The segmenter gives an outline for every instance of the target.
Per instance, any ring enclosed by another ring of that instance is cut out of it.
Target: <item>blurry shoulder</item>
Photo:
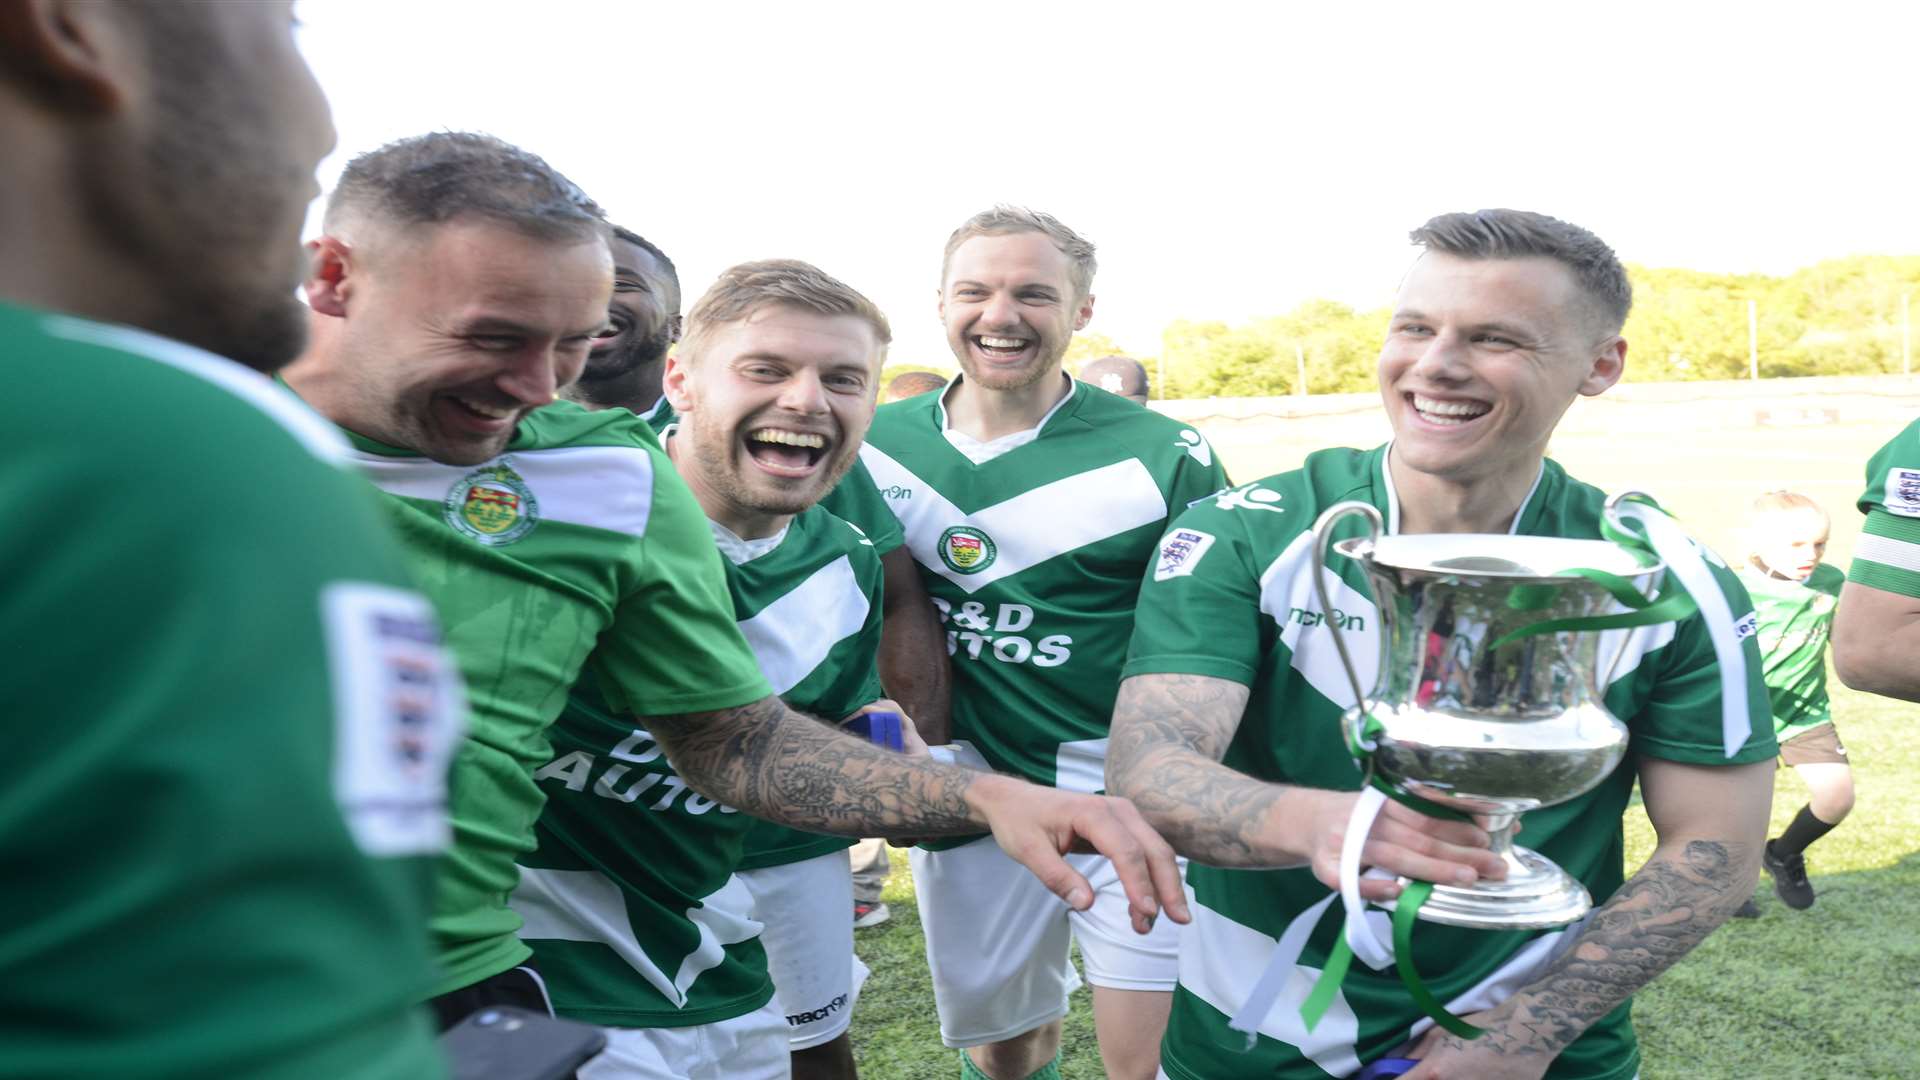
[[[1173,462],[1184,456],[1212,465],[1212,451],[1198,430],[1190,424],[1158,412],[1089,384],[1075,382],[1075,392],[1079,399],[1073,405],[1069,422],[1118,444],[1133,456],[1149,462]]]
[[[588,409],[570,401],[560,401],[529,413],[518,425],[510,450],[546,450],[586,447],[634,448],[659,452],[661,444],[653,428],[637,415],[623,408]]]

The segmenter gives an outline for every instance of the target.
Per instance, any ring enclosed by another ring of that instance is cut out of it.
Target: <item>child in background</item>
[[[1854,786],[1846,752],[1832,722],[1826,683],[1825,653],[1844,573],[1821,562],[1831,527],[1827,515],[1811,498],[1794,492],[1773,491],[1754,500],[1749,528],[1748,559],[1741,569],[1758,617],[1758,645],[1764,659],[1764,679],[1770,694],[1781,763],[1794,767],[1810,790],[1810,799],[1783,833],[1766,844],[1762,859],[1780,899],[1792,909],[1807,909],[1816,896],[1806,875],[1805,848],[1837,826],[1854,806]],[[1738,914],[1753,918],[1759,911],[1751,900]]]

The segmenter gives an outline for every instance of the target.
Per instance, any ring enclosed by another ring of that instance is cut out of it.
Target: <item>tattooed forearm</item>
[[[680,777],[702,794],[761,817],[804,829],[855,836],[924,837],[984,832],[984,824],[964,798],[969,787],[986,774],[893,753],[834,729],[769,697],[746,706],[715,712],[643,718],[644,725],[661,742]]]
[[[1557,1054],[1592,1025],[1679,960],[1725,920],[1750,896],[1760,853],[1755,845],[1693,838],[1672,851],[1663,848],[1601,908],[1572,945],[1537,979],[1484,1017],[1487,1033],[1474,1043],[1476,1050],[1516,1055]]]
[[[1248,687],[1227,680],[1193,675],[1153,674],[1131,677],[1122,684],[1113,719],[1108,752],[1107,777],[1109,792],[1129,798],[1179,853],[1204,863],[1225,867],[1274,865],[1285,860],[1259,837],[1283,788],[1249,778],[1219,763],[1238,726],[1248,697]]]

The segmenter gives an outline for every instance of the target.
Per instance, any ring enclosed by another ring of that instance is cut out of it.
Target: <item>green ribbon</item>
[[[1430,896],[1434,885],[1424,881],[1412,881],[1402,893],[1392,917],[1396,965],[1403,983],[1416,1003],[1427,1016],[1457,1037],[1469,1040],[1479,1037],[1485,1031],[1450,1013],[1440,1001],[1428,990],[1414,966],[1411,937],[1418,912]]]
[[[1492,642],[1493,649],[1526,637],[1563,631],[1593,631],[1644,626],[1683,620],[1699,610],[1674,575],[1667,574],[1654,598],[1647,597],[1626,578],[1592,568],[1574,568],[1563,571],[1598,584],[1630,611],[1603,615],[1543,620],[1504,634]],[[1643,534],[1616,526],[1611,519],[1603,516],[1600,527],[1604,538],[1629,551],[1642,566],[1650,566],[1659,560]],[[1520,611],[1541,610],[1549,605],[1557,588],[1543,585],[1515,585],[1507,599],[1508,608]],[[1637,496],[1628,499],[1657,507],[1653,500]]]

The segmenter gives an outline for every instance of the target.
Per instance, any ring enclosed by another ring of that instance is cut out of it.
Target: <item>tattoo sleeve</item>
[[[985,826],[964,797],[969,787],[987,774],[889,752],[788,708],[775,696],[740,707],[714,712],[642,718],[642,723],[662,744],[676,771],[701,794],[761,817],[798,828],[850,836],[925,837],[984,832]]]
[[[1600,1019],[1685,956],[1750,897],[1757,876],[1772,782],[1770,761],[1755,766],[1693,770],[1694,806],[1670,816],[1655,808],[1655,786],[1644,766],[1641,780],[1647,806],[1662,839],[1649,860],[1599,909],[1577,938],[1534,980],[1485,1016],[1486,1034],[1470,1044],[1475,1051],[1509,1056],[1556,1055]],[[1659,790],[1670,791],[1682,780],[1661,780]],[[1461,1041],[1448,1037],[1448,1044],[1461,1048]]]
[[[1296,862],[1260,838],[1273,806],[1286,789],[1239,774],[1220,762],[1238,726],[1250,692],[1246,686],[1228,680],[1198,675],[1152,674],[1131,677],[1122,683],[1111,728],[1107,770],[1109,793],[1128,797],[1180,855],[1221,867],[1268,867]]]

